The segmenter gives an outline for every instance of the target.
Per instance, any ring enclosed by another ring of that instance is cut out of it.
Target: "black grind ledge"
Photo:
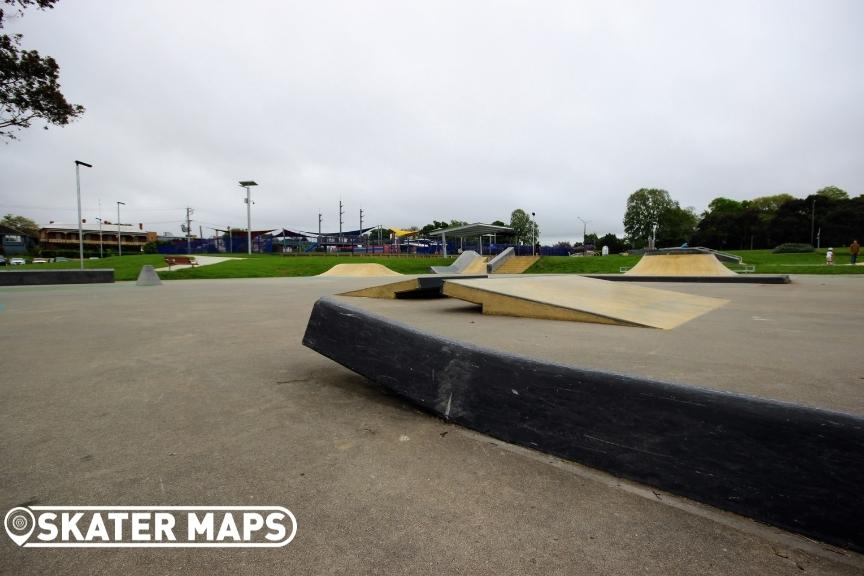
[[[44,270],[0,271],[0,286],[47,285],[56,284],[114,283],[114,269],[90,269],[80,270],[58,269],[56,270]]]
[[[788,275],[761,275],[743,274],[736,276],[649,276],[617,274],[583,274],[587,277],[604,280],[628,282],[671,282],[694,283],[744,283],[767,284],[788,284],[792,282]]]
[[[316,301],[302,343],[438,416],[505,441],[546,452],[846,548],[864,552],[864,497],[864,418],[777,401],[538,361],[439,337],[328,297]]]

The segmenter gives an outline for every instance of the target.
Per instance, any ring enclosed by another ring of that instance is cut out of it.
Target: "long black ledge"
[[[792,282],[788,275],[762,275],[742,274],[735,276],[646,276],[619,274],[583,274],[587,277],[604,280],[627,282],[670,282],[693,283],[736,283],[777,284],[788,284]]]
[[[54,284],[114,283],[114,269],[93,269],[77,270],[59,269],[57,270],[44,270],[0,271],[0,286],[46,285]]]
[[[302,343],[434,414],[505,441],[543,451],[843,547],[864,552],[864,497],[864,418],[764,399],[538,361],[442,338],[326,297],[315,303]]]

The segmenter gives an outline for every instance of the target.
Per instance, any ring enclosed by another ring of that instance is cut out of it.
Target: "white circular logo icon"
[[[17,507],[8,511],[4,519],[4,525],[8,535],[19,547],[25,543],[32,533],[35,527],[35,518],[32,512],[28,508],[22,507]]]

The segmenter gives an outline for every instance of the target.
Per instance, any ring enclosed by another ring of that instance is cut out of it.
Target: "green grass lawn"
[[[378,263],[403,274],[427,274],[429,266],[451,264],[452,258],[349,256],[286,256],[263,254],[246,255],[234,254],[235,259],[218,264],[178,270],[173,272],[159,271],[160,277],[165,280],[305,276],[317,275],[340,263]],[[758,274],[864,274],[864,266],[850,267],[848,249],[835,251],[835,266],[825,266],[824,249],[815,253],[797,254],[774,254],[769,250],[740,251],[732,253],[743,257],[745,263],[754,265]],[[621,267],[632,267],[639,261],[639,256],[612,255],[607,257],[543,257],[529,269],[526,273],[618,274]],[[142,266],[149,264],[157,268],[165,266],[163,254],[142,254],[83,261],[86,268],[114,268],[117,281],[135,280]],[[5,268],[6,270],[41,269],[78,269],[78,261],[57,263],[35,264]]]

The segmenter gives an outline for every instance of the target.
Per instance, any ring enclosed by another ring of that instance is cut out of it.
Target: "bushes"
[[[810,253],[815,251],[814,247],[810,244],[804,243],[785,243],[776,247],[771,251],[774,253]]]

